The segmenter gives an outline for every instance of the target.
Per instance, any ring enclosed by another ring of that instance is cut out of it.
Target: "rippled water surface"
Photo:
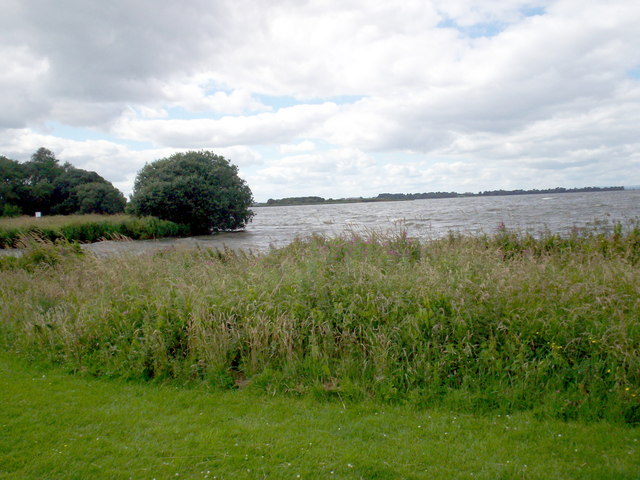
[[[297,237],[304,237],[312,234],[337,235],[353,229],[358,232],[375,230],[383,232],[405,230],[412,236],[427,240],[443,235],[452,230],[469,233],[493,233],[501,223],[510,228],[539,233],[545,230],[567,234],[572,228],[592,227],[594,223],[635,220],[640,219],[640,190],[558,194],[554,195],[529,195],[417,200],[413,201],[294,206],[288,207],[259,207],[254,209],[256,215],[245,231],[182,239],[166,239],[151,241],[121,242],[103,242],[85,247],[99,255],[108,255],[121,251],[140,252],[177,246],[229,247],[263,251],[287,244]]]

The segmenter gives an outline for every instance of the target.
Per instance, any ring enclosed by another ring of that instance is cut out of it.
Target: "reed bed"
[[[261,255],[230,251],[172,249],[155,254],[98,259],[58,245],[38,246],[32,259],[4,259],[0,292],[0,338],[16,353],[36,361],[61,364],[75,372],[134,379],[203,382],[222,388],[255,388],[275,394],[312,395],[346,401],[366,398],[483,412],[532,410],[536,415],[588,420],[602,419],[638,425],[640,417],[640,229],[616,227],[611,234],[580,232],[567,237],[549,234],[537,238],[504,230],[493,236],[472,237],[454,234],[422,244],[402,234],[346,234],[338,238],[310,237]],[[54,252],[52,261],[40,261],[41,250]]]
[[[38,218],[30,217],[4,218],[0,220],[0,248],[9,248],[24,247],[24,238],[34,238],[54,242],[62,240],[72,242],[89,243],[107,239],[119,239],[123,237],[131,239],[146,239],[176,236],[184,236],[188,234],[188,227],[153,217],[136,217],[124,214],[110,215],[89,214],[85,215],[54,216]]]

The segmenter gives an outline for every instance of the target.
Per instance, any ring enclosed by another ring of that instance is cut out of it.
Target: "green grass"
[[[371,399],[385,403],[403,403],[477,413],[511,413],[528,410],[540,418],[599,420],[636,425],[640,422],[640,288],[640,230],[618,228],[610,234],[584,234],[563,238],[551,234],[538,239],[504,232],[494,237],[450,237],[421,245],[402,234],[383,237],[374,234],[333,239],[314,237],[259,256],[225,251],[181,250],[137,257],[92,258],[58,246],[40,246],[20,263],[11,258],[1,263],[3,281],[0,285],[0,339],[12,352],[36,362],[61,364],[71,371],[138,380],[176,380],[184,384],[204,382],[218,389],[232,389],[241,384],[272,394],[340,399],[350,403]]]
[[[177,478],[200,479],[286,478],[295,479],[530,479],[638,479],[640,464],[640,430],[623,425],[535,419],[530,413],[477,415],[368,402],[353,403],[327,402],[267,395],[251,389],[231,391],[211,390],[204,385],[188,388],[167,384],[128,382],[69,375],[59,369],[38,368],[1,353],[0,366],[0,479],[162,479]]]
[[[28,217],[4,218],[0,219],[0,248],[9,248],[22,247],[32,239],[46,240],[52,242],[63,240],[71,242],[87,243],[107,239],[116,239],[124,237],[132,239],[146,239],[173,236],[184,236],[189,232],[187,227],[152,217],[136,217],[123,214],[113,215],[104,215],[90,214],[87,215],[51,216],[39,218]]]

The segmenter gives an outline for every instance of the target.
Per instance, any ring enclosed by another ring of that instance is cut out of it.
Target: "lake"
[[[494,233],[502,223],[508,228],[537,234],[546,231],[565,234],[576,228],[606,228],[616,221],[627,222],[640,220],[640,190],[623,191],[480,197],[417,200],[411,201],[264,207],[254,207],[256,215],[245,231],[179,239],[166,239],[130,242],[101,242],[83,247],[99,256],[123,252],[139,253],[176,246],[199,246],[204,247],[242,249],[260,252],[290,243],[294,238],[318,234],[332,236],[350,231],[363,232],[398,232],[405,229],[409,235],[425,240],[441,237],[451,231],[473,234]]]

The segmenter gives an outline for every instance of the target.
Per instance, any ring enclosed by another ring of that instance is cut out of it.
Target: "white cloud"
[[[41,145],[53,149],[60,158],[97,171],[127,191],[142,164],[184,149],[213,149],[241,165],[257,198],[320,194],[329,197],[375,194],[384,191],[462,190],[533,187],[534,182],[564,186],[620,184],[638,178],[640,81],[628,74],[640,64],[640,5],[626,0],[595,1],[561,0],[408,0],[400,4],[359,0],[294,2],[290,0],[255,2],[248,0],[194,0],[187,5],[167,0],[92,2],[70,0],[60,4],[30,0],[4,0],[0,28],[0,154],[25,159]],[[95,133],[104,140],[40,133],[57,131],[52,124]]]
[[[336,104],[329,102],[316,105],[298,105],[280,109],[276,111],[247,116],[228,116],[218,119],[145,119],[131,112],[127,112],[114,127],[114,132],[121,137],[139,141],[148,141],[160,146],[171,146],[181,148],[217,148],[238,145],[251,145],[287,142],[309,130],[335,113],[338,109]]]
[[[295,144],[284,144],[279,146],[279,152],[285,154],[296,152],[300,152],[313,151],[316,147],[314,143],[308,140],[306,140]]]
[[[295,196],[318,195],[327,197],[338,196],[358,196],[363,187],[362,180],[376,176],[377,168],[376,162],[366,154],[356,149],[334,149],[320,152],[304,153],[284,157],[271,162],[248,177],[250,186],[253,180],[262,185],[262,189],[257,189],[255,193],[257,198],[261,198],[266,195],[274,196],[266,192],[275,192],[285,184],[292,194],[286,196]]]
[[[163,108],[158,108],[147,106],[142,105],[135,109],[131,108],[134,112],[137,110],[142,118],[151,119],[155,119],[168,118],[169,114],[167,110]]]
[[[542,9],[554,3],[548,0],[525,2],[517,0],[485,0],[481,2],[470,0],[436,0],[434,3],[438,12],[442,14],[448,19],[455,21],[456,24],[462,27],[472,26],[478,24],[496,22],[505,23],[509,23],[521,20],[525,10]]]
[[[0,71],[0,108],[0,128],[17,128],[25,126],[31,121],[36,120],[48,110],[51,106],[40,93],[38,84],[46,77],[49,69],[49,63],[46,58],[38,56],[26,46],[11,47],[0,44],[0,63],[3,67]]]
[[[236,89],[228,93],[224,91],[217,91],[212,94],[207,94],[208,79],[201,79],[195,78],[165,85],[162,90],[166,99],[172,105],[181,107],[192,112],[211,112],[215,114],[240,114],[248,112],[271,110],[255,98],[250,92],[240,89]]]

